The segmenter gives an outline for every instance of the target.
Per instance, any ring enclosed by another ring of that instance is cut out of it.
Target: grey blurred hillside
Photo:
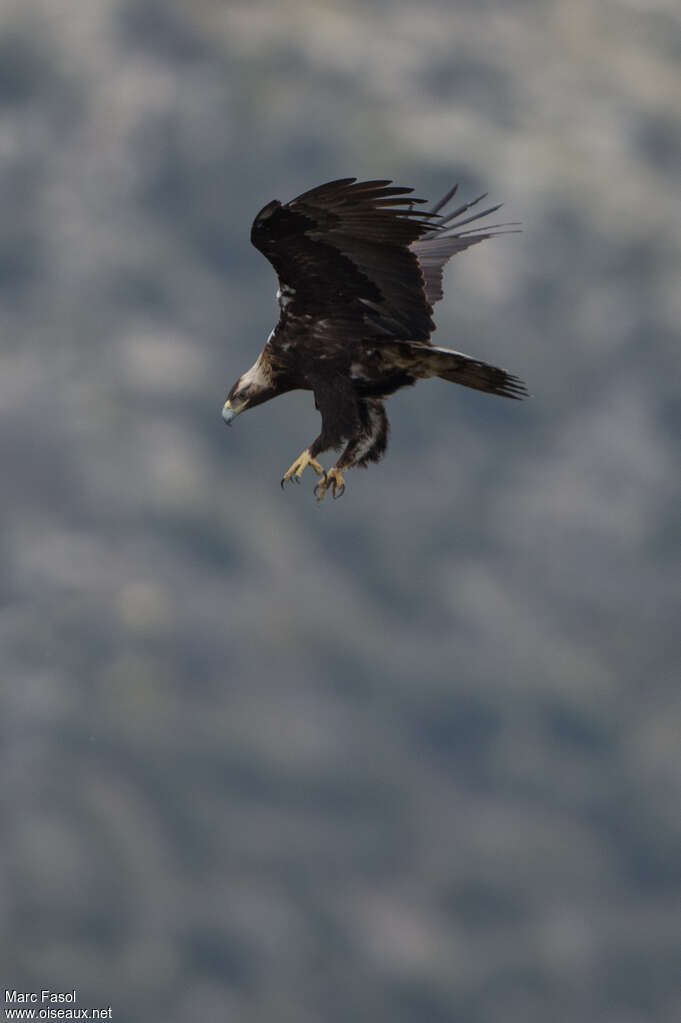
[[[78,990],[80,1008],[110,1005],[117,1021],[238,1020],[242,1023],[575,1023],[674,1023],[681,1018],[681,589],[679,493],[681,266],[681,11],[673,0],[361,3],[204,0],[5,0],[0,9],[0,381],[1,535],[0,978],[6,988]],[[350,476],[343,500],[316,507],[309,482],[282,494],[278,479],[319,427],[310,395],[290,394],[223,428],[219,410],[233,380],[252,363],[277,317],[274,274],[248,240],[252,215],[266,203],[342,175],[391,178],[434,200],[458,179],[463,199],[487,190],[524,232],[482,244],[450,263],[436,340],[506,367],[528,381],[534,399],[517,405],[434,381],[391,398],[392,447],[382,465]]]

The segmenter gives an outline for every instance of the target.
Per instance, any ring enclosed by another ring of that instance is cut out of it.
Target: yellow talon
[[[340,498],[345,490],[345,482],[342,474],[337,468],[331,468],[319,482],[315,488],[315,492],[318,501],[323,500],[329,488],[331,488],[333,499]]]
[[[286,482],[293,480],[299,484],[303,472],[308,465],[314,470],[316,474],[323,477],[325,473],[323,467],[315,458],[310,455],[309,449],[306,449],[294,462],[284,475],[281,481],[282,490]]]

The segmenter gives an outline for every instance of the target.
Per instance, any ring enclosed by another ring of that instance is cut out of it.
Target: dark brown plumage
[[[445,213],[456,187],[427,213],[417,207],[424,201],[410,197],[411,189],[392,186],[389,181],[359,182],[349,177],[316,187],[284,205],[274,199],[257,214],[251,232],[252,243],[272,262],[279,279],[280,318],[257,362],[234,383],[222,412],[227,423],[243,411],[295,388],[312,390],[322,418],[322,432],[292,465],[281,481],[298,480],[309,464],[320,478],[315,490],[320,500],[330,488],[336,497],[345,489],[343,472],[379,460],[386,450],[389,427],[382,400],[402,387],[433,376],[508,398],[522,398],[527,392],[522,381],[503,370],[449,349],[431,346],[433,304],[442,298],[442,272],[450,256],[502,231],[511,225],[468,228],[468,224],[496,211],[499,205],[464,216],[484,195]],[[316,456],[328,449],[343,449],[335,466],[325,473]]]

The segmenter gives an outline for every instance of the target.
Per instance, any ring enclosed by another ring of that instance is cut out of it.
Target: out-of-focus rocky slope
[[[679,426],[681,16],[674,2],[239,3],[210,0],[6,0],[0,11],[0,448],[2,463],[2,652],[3,978],[10,989],[79,988],[81,1006],[112,1004],[114,1019],[395,1020],[399,1021],[671,1023],[681,1016],[679,589]],[[390,176],[433,199],[458,178],[465,198],[485,189],[524,230],[456,258],[438,314],[438,341],[509,367],[528,381],[534,399],[516,406],[434,381],[391,399],[392,448],[384,464],[351,477],[343,501],[316,508],[308,485],[282,495],[277,480],[318,428],[310,395],[289,395],[223,430],[218,410],[233,379],[252,362],[276,318],[272,270],[247,241],[251,218],[260,205],[340,175]]]

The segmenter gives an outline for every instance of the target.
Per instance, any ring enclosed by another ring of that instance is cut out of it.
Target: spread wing
[[[344,178],[316,187],[284,205],[274,199],[258,214],[252,226],[251,240],[273,265],[279,279],[279,296],[283,319],[307,320],[307,329],[318,336],[408,339],[426,342],[434,329],[424,278],[417,253],[409,246],[441,222],[434,214],[412,209],[420,200],[410,197],[411,189],[394,186],[387,180],[359,182],[354,178]]]
[[[443,297],[442,280],[444,266],[453,255],[481,241],[502,233],[513,233],[517,226],[511,223],[469,228],[465,226],[496,212],[502,204],[495,205],[463,217],[466,212],[486,198],[486,193],[447,212],[443,212],[457,191],[459,185],[455,185],[430,211],[433,216],[437,215],[438,219],[431,222],[428,231],[410,245],[411,251],[416,255],[424,277],[426,297],[431,307]]]

